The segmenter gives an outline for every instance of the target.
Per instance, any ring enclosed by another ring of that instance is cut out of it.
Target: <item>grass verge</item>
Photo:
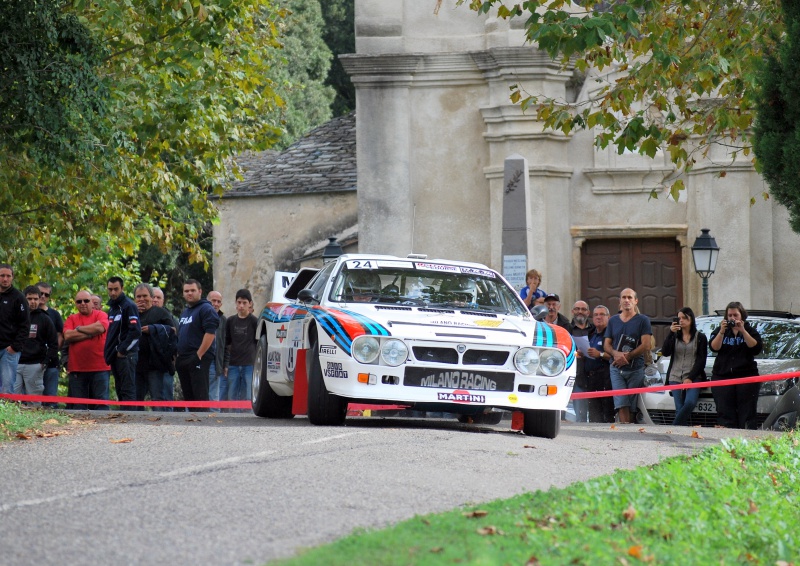
[[[382,531],[363,530],[329,545],[307,550],[295,558],[277,562],[285,566],[374,564],[389,565],[464,564],[477,565],[555,565],[709,564],[790,565],[800,557],[800,537],[795,536],[800,519],[800,453],[798,437],[792,432],[779,437],[758,440],[730,439],[693,456],[674,457],[648,467],[618,472],[564,488],[525,494],[506,500],[497,500],[475,508],[417,517]]]
[[[0,442],[4,442],[12,439],[29,437],[31,432],[44,424],[62,424],[69,421],[69,417],[57,412],[42,409],[24,408],[17,403],[0,400]]]

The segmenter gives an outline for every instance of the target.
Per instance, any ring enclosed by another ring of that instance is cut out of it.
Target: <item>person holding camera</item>
[[[667,385],[687,384],[706,380],[706,375],[704,369],[707,356],[708,342],[705,335],[697,331],[695,314],[690,307],[684,307],[677,314],[670,327],[670,332],[666,337],[662,347],[662,355],[671,357],[667,372]],[[698,402],[700,389],[698,388],[672,390],[676,411],[672,426],[687,426],[689,417]]]
[[[712,372],[712,382],[716,380],[744,378],[759,375],[755,356],[759,354],[764,346],[762,340],[756,329],[746,322],[747,312],[740,302],[730,302],[726,308],[726,314],[719,327],[712,332],[709,346],[717,355]],[[732,428],[753,428],[760,383],[745,383],[731,386],[713,387],[712,391],[717,409],[717,425]]]

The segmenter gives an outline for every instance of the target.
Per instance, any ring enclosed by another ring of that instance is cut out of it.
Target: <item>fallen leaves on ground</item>
[[[465,512],[464,511],[463,515],[468,518],[477,518],[484,517],[488,515],[488,511],[482,510],[473,510],[475,511]]]
[[[538,448],[536,446],[532,445],[527,445],[527,444],[522,447],[524,448],[531,448],[533,449]]]
[[[130,443],[134,440],[131,438],[124,438],[120,439],[110,439],[110,442],[116,444],[126,443]]]
[[[489,526],[481,527],[476,530],[479,535],[485,536],[502,535],[503,533],[495,526]]]
[[[638,431],[640,433],[644,433],[646,432],[645,428],[639,428]]]
[[[632,504],[629,504],[629,507],[624,511],[623,512],[623,518],[627,521],[633,521],[635,518],[637,513],[635,509]]]
[[[691,434],[692,439],[693,438],[702,439],[703,437],[695,430],[693,430]]]

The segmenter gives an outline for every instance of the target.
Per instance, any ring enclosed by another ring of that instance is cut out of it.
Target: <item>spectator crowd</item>
[[[107,301],[87,290],[78,291],[74,298],[76,312],[64,319],[59,311],[49,306],[53,286],[42,281],[21,291],[14,287],[14,271],[10,264],[0,264],[0,393],[57,397],[61,369],[66,368],[69,397],[113,402],[109,396],[112,375],[117,401],[172,401],[180,397],[188,401],[250,400],[255,359],[257,320],[253,314],[252,294],[245,288],[236,292],[236,315],[227,317],[221,312],[222,296],[218,291],[210,291],[204,300],[201,283],[191,278],[183,283],[183,296],[186,306],[177,319],[164,308],[164,291],[145,283],[135,285],[130,298],[125,291],[125,283],[121,277],[110,277],[106,283]],[[108,404],[71,403],[69,408],[108,410]],[[153,406],[154,410],[173,410],[164,406]],[[143,406],[125,406],[126,409],[142,410]],[[54,407],[57,399],[44,403]]]
[[[562,327],[570,333],[578,346],[576,379],[573,393],[636,389],[644,386],[646,366],[652,364],[652,354],[655,344],[650,319],[639,311],[637,294],[631,287],[620,291],[619,312],[612,316],[606,305],[596,305],[592,311],[584,300],[574,302],[571,321],[560,313],[561,304],[559,295],[541,290],[542,272],[532,269],[526,273],[526,286],[521,289],[520,296],[533,312],[540,303],[546,310],[544,322]],[[669,385],[688,384],[707,380],[705,365],[709,349],[717,353],[710,381],[758,376],[756,357],[763,347],[761,336],[747,321],[747,312],[740,302],[732,302],[727,305],[725,317],[708,338],[697,330],[695,314],[690,307],[684,307],[677,312],[661,348],[662,355],[670,357],[666,380]],[[728,387],[714,387],[712,391],[717,409],[719,427],[744,428],[756,417],[759,383],[743,383]],[[577,422],[635,422],[638,395],[621,395],[572,400]],[[673,390],[676,413],[672,425],[686,425],[698,401],[700,390],[695,388]]]

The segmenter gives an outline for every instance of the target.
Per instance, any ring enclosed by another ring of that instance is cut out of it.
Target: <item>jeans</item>
[[[0,393],[5,393],[9,394],[13,393],[17,370],[18,361],[22,352],[10,353],[4,347],[0,351]]]
[[[39,363],[34,364],[18,364],[16,379],[14,386],[14,394],[41,395],[44,390],[43,376],[45,367]],[[33,407],[37,407],[41,406],[41,402],[32,402]]]
[[[151,401],[163,401],[164,389],[164,381],[167,374],[162,370],[150,370],[137,374],[136,379],[137,400],[144,401],[149,392]],[[164,408],[158,407],[153,410],[161,410]]]
[[[115,387],[118,400],[123,401],[134,401],[137,399],[136,394],[136,367],[138,359],[138,352],[132,352],[123,357],[117,357],[113,359],[110,365],[115,379]],[[142,410],[144,407],[128,406],[122,406],[121,410]]]
[[[162,396],[165,401],[174,401],[174,373],[165,372],[163,378],[163,391]],[[166,412],[171,412],[175,411],[173,407],[163,407],[162,410]]]
[[[99,371],[97,372],[74,372],[69,374],[69,390],[71,395],[78,398],[109,400],[109,371]],[[108,405],[97,405],[73,404],[67,408],[74,409],[109,410]]]
[[[687,389],[673,390],[672,392],[676,410],[675,417],[672,423],[673,426],[687,426],[689,417],[694,409],[698,401],[700,392],[700,388]]]
[[[46,396],[58,396],[58,385],[60,373],[60,367],[49,367],[45,369],[43,381],[44,389],[43,394]],[[54,408],[59,405],[55,402],[50,402],[42,404],[45,406]]]
[[[221,400],[221,393],[227,393],[227,381],[221,367],[219,372],[217,372],[215,361],[212,361],[209,370],[209,400],[216,401]],[[210,412],[220,412],[220,408],[211,407]],[[220,387],[224,378],[225,380],[225,388]],[[222,395],[224,398],[226,395]]]
[[[588,399],[573,399],[572,402],[573,407],[576,417],[576,422],[587,422],[588,416]],[[586,390],[576,384],[573,388],[573,393],[579,393],[586,392]]]
[[[610,376],[613,390],[636,388],[642,388],[644,381],[644,359],[640,357],[635,359],[627,366],[621,368],[611,365],[610,370]],[[637,394],[616,396],[613,396],[615,409],[619,409],[625,407],[629,407],[632,418],[636,412]]]
[[[230,366],[228,370],[228,400],[251,400],[253,365],[249,366]],[[245,410],[239,410],[239,412],[245,412]]]

